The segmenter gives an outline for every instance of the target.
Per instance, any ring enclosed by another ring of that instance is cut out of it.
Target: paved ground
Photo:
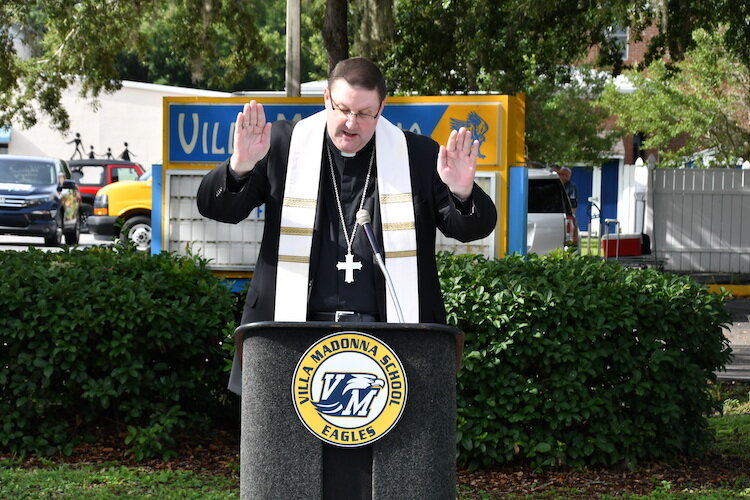
[[[732,314],[732,325],[726,335],[730,341],[733,351],[734,357],[726,371],[717,373],[718,378],[741,380],[750,380],[750,298],[743,298],[726,301],[727,310]]]
[[[59,248],[51,247],[45,247],[43,237],[37,237],[16,236],[4,235],[0,235],[0,251],[5,250],[11,250],[22,251],[34,247],[42,250],[56,252],[61,250]],[[96,239],[93,235],[86,233],[81,233],[78,247],[88,247],[96,245],[108,245],[113,243],[110,241],[101,241]]]

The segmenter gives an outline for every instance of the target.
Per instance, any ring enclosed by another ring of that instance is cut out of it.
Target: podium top
[[[451,335],[462,341],[464,336],[462,331],[452,326],[430,323],[395,323],[373,322],[345,322],[341,323],[320,321],[292,322],[261,321],[243,324],[237,327],[235,331],[235,336],[240,334],[244,337],[268,333],[269,330],[282,335],[286,332],[298,333],[305,330],[319,330],[340,331],[355,330],[391,332],[403,331],[409,333],[421,332]]]
[[[281,337],[285,335],[296,335],[308,333],[312,336],[319,337],[321,333],[330,334],[338,332],[359,331],[375,335],[384,334],[413,334],[428,335],[434,339],[438,336],[446,336],[452,339],[454,345],[455,365],[456,374],[461,370],[464,341],[464,332],[452,326],[432,323],[395,323],[373,322],[345,322],[341,323],[320,321],[292,322],[260,321],[241,325],[236,328],[234,333],[235,339],[241,339],[243,343],[249,338],[271,335]]]

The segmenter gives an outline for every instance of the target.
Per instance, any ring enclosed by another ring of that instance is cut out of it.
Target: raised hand
[[[446,146],[440,146],[437,162],[437,169],[439,176],[453,194],[462,200],[466,200],[472,192],[476,168],[476,163],[479,147],[479,142],[471,139],[471,132],[462,127],[457,131],[453,130],[450,135]]]
[[[271,123],[266,121],[265,113],[262,105],[254,100],[244,105],[243,111],[237,113],[233,140],[234,150],[230,162],[230,166],[236,173],[241,175],[251,171],[255,167],[256,163],[265,157],[270,147]]]

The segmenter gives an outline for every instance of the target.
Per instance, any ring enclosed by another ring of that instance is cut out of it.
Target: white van
[[[527,232],[527,253],[546,254],[555,249],[560,248],[576,252],[580,250],[580,242],[578,225],[571,204],[558,174],[546,168],[528,168],[528,209]]]

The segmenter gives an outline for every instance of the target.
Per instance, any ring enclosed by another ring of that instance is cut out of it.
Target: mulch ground
[[[625,493],[648,494],[664,481],[670,483],[673,490],[708,488],[735,484],[737,480],[744,477],[744,487],[750,486],[750,462],[716,455],[710,455],[698,458],[685,458],[674,464],[658,463],[646,463],[638,465],[633,471],[614,468],[550,469],[540,472],[518,466],[508,466],[474,472],[458,471],[458,483],[473,490],[485,491],[498,498],[511,494],[524,495],[540,494],[551,489],[566,488],[580,491],[581,498],[595,498],[605,494],[615,495]],[[179,448],[179,456],[168,461],[156,460],[135,461],[126,451],[122,436],[100,439],[98,443],[78,445],[70,456],[38,458],[30,457],[23,461],[23,467],[45,467],[59,463],[84,465],[113,464],[143,467],[155,470],[172,469],[190,470],[202,474],[214,474],[239,477],[239,437],[227,432],[211,431],[210,439],[192,437]],[[0,460],[9,457],[0,455]]]
[[[535,472],[528,469],[516,467],[505,467],[475,472],[459,472],[459,484],[486,491],[500,498],[511,493],[530,495],[552,489],[564,488],[580,490],[582,498],[597,498],[604,494],[615,495],[624,493],[641,494],[648,494],[664,482],[670,482],[672,490],[711,488],[735,484],[739,477],[744,476],[745,487],[750,486],[750,461],[739,461],[720,456],[706,456],[698,458],[686,458],[674,464],[656,463],[646,463],[638,466],[633,470],[619,470],[615,468],[589,468],[572,470],[558,469]]]

